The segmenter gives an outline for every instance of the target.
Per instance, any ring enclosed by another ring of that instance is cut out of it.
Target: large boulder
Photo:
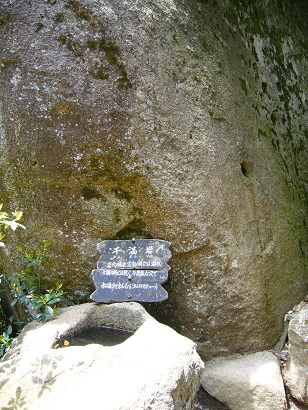
[[[96,243],[104,239],[158,238],[171,242],[173,254],[168,290],[169,301],[149,307],[151,314],[197,342],[200,353],[207,360],[213,356],[271,348],[278,339],[283,327],[283,315],[306,294],[307,223],[307,147],[305,110],[307,106],[306,22],[301,16],[301,0],[290,2],[232,0],[145,0],[141,2],[106,0],[3,0],[0,5],[0,192],[7,208],[24,210],[27,229],[18,239],[20,245],[34,247],[40,239],[53,241],[42,278],[50,284],[62,281],[70,304],[86,301],[93,289],[89,272],[96,266]],[[2,258],[3,270],[10,274],[18,264],[18,255],[11,254],[11,258]]]
[[[10,351],[0,363],[0,408],[22,408],[34,410],[74,409],[99,408],[106,410],[141,410],[148,408],[155,410],[192,410],[195,395],[198,389],[203,363],[197,353],[195,344],[190,340],[178,334],[170,328],[157,322],[138,303],[129,303],[106,305],[86,304],[63,309],[58,318],[43,325],[32,323],[25,328]],[[100,325],[134,332],[134,334],[120,344],[113,345],[109,342],[100,344],[87,342],[87,336],[82,336],[82,346],[77,345],[60,348],[76,338],[84,330],[88,331]]]
[[[289,325],[288,339],[289,341],[289,355],[283,373],[284,380],[291,395],[299,402],[308,406],[308,306],[307,302],[303,302],[292,318]]]
[[[209,394],[228,406],[232,410],[287,410],[283,380],[281,374],[279,361],[273,353],[264,351],[234,358],[216,359],[206,364],[201,381],[201,385]]]

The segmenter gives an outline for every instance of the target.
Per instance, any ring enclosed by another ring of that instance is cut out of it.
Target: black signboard
[[[124,301],[155,302],[161,301],[167,299],[168,295],[166,291],[160,284],[166,282],[168,278],[168,271],[170,268],[167,263],[171,257],[171,253],[169,249],[170,243],[162,240],[154,239],[146,239],[136,240],[106,240],[99,243],[97,247],[98,251],[101,255],[97,264],[97,269],[92,271],[92,278],[97,289],[90,296],[93,301],[106,303]]]

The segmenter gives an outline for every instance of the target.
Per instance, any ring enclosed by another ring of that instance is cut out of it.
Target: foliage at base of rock
[[[37,249],[28,250],[24,252],[24,261],[25,265],[24,269],[17,272],[6,275],[0,274],[0,290],[2,298],[0,306],[1,307],[0,314],[0,358],[9,350],[14,340],[13,333],[17,333],[23,323],[16,320],[13,315],[7,315],[8,308],[12,313],[16,313],[14,306],[18,303],[23,304],[23,312],[22,317],[27,316],[43,322],[49,317],[56,316],[59,309],[58,305],[61,301],[65,292],[62,289],[62,284],[56,284],[56,289],[47,289],[42,282],[40,268],[46,256],[46,248],[50,243],[42,241],[39,245]],[[14,231],[18,228],[27,229],[19,222],[24,212],[18,211],[13,212],[14,219],[10,218],[8,213],[2,211],[2,204],[0,204],[0,240],[4,239],[9,228]],[[6,256],[8,257],[9,253],[6,248],[4,242],[0,241],[0,247],[6,249]],[[11,301],[10,306],[6,306],[6,313],[4,307]],[[13,324],[15,327],[15,332],[13,332]],[[22,253],[22,248],[18,250]]]

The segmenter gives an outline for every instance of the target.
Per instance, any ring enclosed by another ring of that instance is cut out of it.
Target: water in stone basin
[[[67,337],[67,339],[62,342],[59,347],[76,346],[84,346],[90,344],[100,344],[106,346],[113,346],[122,343],[135,333],[130,331],[119,329],[106,327],[100,326],[102,327],[94,327],[82,330],[81,332],[71,337]]]

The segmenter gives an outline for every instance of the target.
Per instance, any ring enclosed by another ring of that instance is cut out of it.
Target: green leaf
[[[16,211],[12,214],[15,216],[15,220],[18,220],[22,217],[23,213],[22,211]]]
[[[39,313],[35,315],[35,320],[42,321],[42,316],[45,316],[41,314],[43,313]]]
[[[38,302],[34,304],[33,307],[35,309],[40,309],[44,304],[42,302]]]
[[[6,343],[9,341],[9,334],[8,336],[7,332],[3,332],[2,337],[2,341]]]
[[[46,306],[45,309],[45,313],[50,316],[53,316],[53,310],[50,306]]]
[[[60,298],[59,297],[55,297],[57,298],[52,299],[49,301],[48,302],[49,305],[52,305],[60,302]]]
[[[18,301],[18,298],[15,298],[11,303],[12,308],[14,306],[15,306]]]

